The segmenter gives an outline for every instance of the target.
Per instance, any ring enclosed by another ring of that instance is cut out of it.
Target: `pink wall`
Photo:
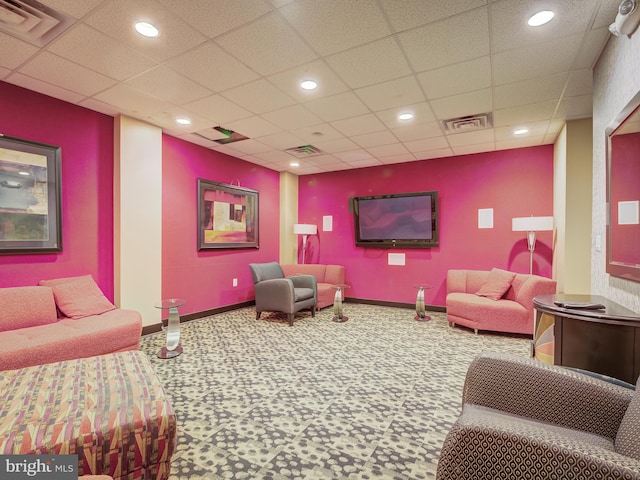
[[[163,297],[183,298],[188,302],[180,309],[183,314],[193,313],[253,300],[253,286],[248,264],[254,262],[277,261],[279,256],[279,223],[280,219],[279,188],[279,173],[173,137],[165,135],[163,139],[163,252],[162,281]],[[197,251],[197,182],[198,178],[222,183],[233,184],[259,191],[259,249],[233,249]],[[238,287],[232,287],[232,278],[238,278]]]
[[[0,81],[0,133],[29,140],[61,146],[62,223],[63,249],[62,253],[40,254],[0,255],[0,287],[27,285],[36,285],[38,280],[91,273],[108,298],[113,299],[113,118]]]
[[[553,145],[537,147],[445,158],[361,169],[302,176],[299,180],[299,222],[316,224],[319,228],[318,235],[310,238],[310,247],[307,251],[307,263],[333,263],[345,265],[347,282],[352,287],[345,292],[347,297],[409,303],[415,302],[417,283],[427,283],[434,286],[425,292],[425,302],[432,305],[444,305],[446,292],[446,271],[455,268],[488,269],[496,267],[528,274],[529,260],[525,232],[511,232],[511,218],[523,216],[553,215]],[[349,199],[356,196],[422,191],[438,190],[439,197],[440,247],[430,249],[384,249],[355,247],[353,216],[349,209]],[[534,259],[534,273],[551,277],[552,232],[539,232]],[[478,212],[480,208],[494,208],[494,229],[478,229]],[[387,255],[390,251],[406,253],[406,266],[387,266]],[[333,215],[333,232],[322,232],[322,220],[325,215]]]

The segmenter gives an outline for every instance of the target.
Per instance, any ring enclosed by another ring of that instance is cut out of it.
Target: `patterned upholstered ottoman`
[[[145,354],[139,351],[123,352],[0,372],[0,454],[77,454],[79,459],[79,475],[98,474],[110,475],[116,480],[152,479],[165,480],[169,477],[170,463],[176,444],[176,418],[162,386]]]

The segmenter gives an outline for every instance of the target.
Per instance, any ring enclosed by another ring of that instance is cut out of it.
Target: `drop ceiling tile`
[[[426,124],[413,125],[392,129],[393,134],[401,141],[404,142],[434,137],[443,135],[443,129],[440,122],[430,122]]]
[[[259,79],[259,80],[222,92],[223,96],[250,111],[254,113],[259,114],[280,109],[295,104],[294,100],[265,79]]]
[[[541,136],[547,133],[550,123],[549,121],[545,120],[546,121],[532,122],[527,122],[521,125],[517,125],[504,127],[495,127],[494,132],[496,141],[511,140],[534,136]],[[518,136],[513,133],[518,128],[528,128],[528,133],[523,136]]]
[[[74,92],[65,89],[45,82],[35,78],[18,73],[16,74],[12,74],[5,78],[4,81],[34,91],[56,98],[72,103],[77,103],[82,101],[85,97],[84,95]]]
[[[430,102],[436,117],[443,120],[463,116],[479,114],[493,111],[493,98],[492,89],[488,89],[480,90],[459,95],[452,97],[437,99]]]
[[[461,146],[485,144],[494,142],[494,134],[493,129],[489,128],[487,129],[456,134],[448,135],[445,137],[451,147],[457,147]]]
[[[104,2],[101,7],[90,14],[83,21],[94,28],[124,44],[128,45],[140,53],[161,62],[190,49],[206,40],[205,36],[193,29],[183,21],[151,0],[136,0],[135,2],[123,1]],[[134,23],[142,20],[146,21],[159,28],[160,34],[157,38],[148,38],[138,34],[134,28]]]
[[[201,117],[196,114],[181,107],[174,107],[162,111],[158,111],[152,115],[143,116],[143,120],[158,126],[162,127],[165,131],[169,131],[176,136],[184,135],[188,132],[197,132],[215,126],[210,119]],[[186,125],[181,125],[176,122],[177,117],[188,117],[192,124]]]
[[[189,0],[187,9],[185,2],[178,0],[157,0],[157,2],[169,9],[188,23],[209,37],[213,38],[237,28],[270,12],[272,8],[264,2],[252,0],[217,0],[213,2],[209,0]]]
[[[177,137],[182,139],[188,142],[192,143],[208,148],[212,145],[212,141],[201,137],[194,133],[185,133],[187,134],[176,135]]]
[[[168,61],[167,64],[174,69],[213,91],[218,92],[250,82],[258,78],[257,74],[225,51],[219,46],[211,42],[207,42],[194,49],[184,53]]]
[[[269,76],[267,79],[277,86],[286,93],[300,102],[309,102],[343,92],[348,89],[344,82],[331,70],[323,60],[318,60],[313,62],[303,65]],[[300,87],[300,83],[305,80],[313,80],[318,83],[318,87],[314,90],[305,90]]]
[[[114,86],[94,96],[95,99],[116,106],[119,110],[127,115],[137,118],[141,115],[146,113],[151,114],[174,106],[154,98],[135,88],[121,83]]]
[[[273,148],[278,150],[282,150],[299,146],[303,145],[305,142],[298,137],[288,132],[282,132],[274,134],[265,136],[258,137],[255,139]]]
[[[501,150],[518,148],[522,148],[534,146],[543,145],[543,139],[542,135],[537,137],[530,137],[522,139],[517,139],[497,141],[496,144],[496,149]]]
[[[312,144],[321,150],[328,153],[333,154],[357,149],[358,145],[352,141],[346,138],[339,138],[325,141],[316,141]]]
[[[484,144],[466,145],[455,147],[451,147],[455,155],[463,155],[479,153],[488,152],[495,150],[495,143],[488,143]]]
[[[417,152],[413,155],[419,160],[423,160],[443,158],[449,157],[454,155],[453,149],[449,148],[442,149],[438,149],[424,152]]]
[[[534,104],[530,104],[526,105],[495,110],[493,118],[494,127],[519,125],[527,122],[547,120],[551,119],[557,105],[557,101],[547,101]]]
[[[556,14],[552,21],[539,27],[529,27],[526,22],[530,16],[543,9],[539,2],[533,1],[523,1],[515,2],[508,0],[504,0],[494,3],[490,7],[491,17],[491,41],[492,49],[495,53],[538,43],[542,41],[547,42],[551,39],[557,39],[575,34],[581,34],[587,29],[590,18],[599,0],[564,0],[560,2],[553,2],[551,8]],[[586,16],[583,12],[589,12]]]
[[[356,135],[385,130],[384,124],[373,114],[368,114],[336,121],[330,122],[332,126],[344,135],[348,137]]]
[[[227,144],[230,150],[238,152],[235,155],[250,155],[268,152],[273,149],[270,147],[262,143],[252,139],[248,139]]]
[[[293,105],[282,109],[262,114],[263,118],[284,130],[290,130],[322,123],[322,120],[303,106],[299,105]]]
[[[560,103],[557,111],[554,116],[555,118],[574,119],[590,117],[592,116],[592,99],[591,95],[582,95],[580,96],[563,98]]]
[[[252,113],[228,100],[220,95],[211,95],[211,96],[197,100],[193,102],[185,104],[183,107],[222,126],[229,122],[252,116]]]
[[[330,122],[356,116],[363,115],[369,112],[368,107],[352,92],[346,92],[340,94],[307,102],[304,106],[307,108],[325,121]]]
[[[583,42],[582,47],[577,56],[573,68],[577,69],[584,68],[593,68],[608,38],[611,37],[610,33],[607,27],[603,27],[595,30],[589,31]]]
[[[272,150],[274,149],[255,154],[254,157],[255,157],[269,163],[285,162],[289,163],[296,158],[291,155],[281,150]]]
[[[333,140],[344,138],[344,135],[330,124],[326,123],[321,123],[310,126],[292,130],[291,133],[308,143],[316,144],[314,142]]]
[[[339,76],[352,88],[358,88],[406,76],[412,74],[411,70],[394,38],[388,37],[383,39],[367,44],[327,57],[326,61]]]
[[[373,156],[377,158],[390,156],[395,155],[400,155],[409,153],[406,147],[400,142],[396,142],[396,143],[371,147],[365,149]]]
[[[325,56],[376,40],[387,36],[391,33],[384,16],[374,0],[360,0],[356,2],[345,2],[333,0],[326,0],[319,2],[315,0],[298,0],[282,7],[280,11],[288,21],[307,41],[320,55]]]
[[[80,18],[84,16],[103,2],[103,0],[84,0],[81,2],[74,0],[46,0],[46,6],[60,12],[63,12],[76,18]]]
[[[449,144],[444,136],[440,136],[431,138],[404,142],[405,147],[411,152],[415,154],[415,153],[447,148],[449,147]]]
[[[297,175],[308,175],[312,174],[321,173],[324,171],[322,167],[317,166],[308,164],[306,165],[301,164],[298,168],[296,172]],[[285,170],[292,171],[290,170],[292,169],[288,168]]]
[[[4,78],[10,74],[11,72],[12,71],[8,69],[3,67],[0,67],[0,79]]]
[[[147,57],[134,51],[125,45],[83,24],[79,24],[68,31],[51,44],[48,50],[62,57],[85,66],[99,73],[121,81],[138,74],[156,65],[154,61]]]
[[[490,54],[489,37],[489,23],[487,9],[477,9],[418,28],[404,32],[397,35],[414,70],[420,72],[466,61]]]
[[[271,14],[216,39],[217,43],[227,51],[262,75],[269,75],[289,69],[295,66],[307,63],[317,58],[315,52],[308,47],[291,27],[284,22],[279,16]]]
[[[424,72],[418,75],[418,79],[424,90],[428,99],[435,99],[487,88],[492,86],[491,63],[489,55],[468,61]]]
[[[375,159],[370,153],[363,149],[359,149],[355,150],[335,153],[334,156],[339,159],[350,164],[354,164],[356,162]]]
[[[559,99],[569,76],[568,72],[563,72],[542,77],[538,77],[508,84],[503,85],[499,85],[494,88],[494,105],[496,109],[505,108],[551,100],[555,100]]]
[[[593,26],[594,29],[603,27],[608,28],[608,27],[616,16],[618,11],[618,7],[621,2],[619,2],[616,0],[609,0],[600,2],[600,7]]]
[[[251,117],[227,123],[225,127],[244,135],[253,138],[270,135],[281,132],[279,128],[265,120],[257,116]]]
[[[416,160],[415,156],[410,153],[406,153],[402,154],[378,157],[378,160],[383,164],[391,164],[409,162]]]
[[[340,163],[328,164],[322,166],[323,171],[327,172],[342,171],[352,169],[355,167],[343,162],[338,162]]]
[[[397,143],[398,139],[388,130],[378,132],[361,135],[352,136],[351,138],[356,144],[355,149],[359,146],[365,148]]]
[[[593,90],[593,77],[591,69],[581,69],[572,71],[569,76],[569,80],[567,86],[564,96],[568,97],[582,95],[591,94]]]
[[[549,42],[541,43],[501,52],[494,55],[493,62],[493,78],[496,85],[505,84],[544,76],[562,72],[566,72],[570,70],[581,42],[581,35],[562,38],[563,48],[557,48],[557,42]]]
[[[320,166],[338,163],[340,161],[332,155],[324,154],[326,155],[317,155],[311,156],[303,160],[307,163],[313,165]]]
[[[119,109],[115,106],[105,102],[100,101],[94,98],[87,98],[77,103],[81,106],[104,114],[109,115],[114,117],[121,113]]]
[[[27,59],[34,55],[38,52],[38,48],[28,43],[8,35],[0,32],[0,66],[10,69],[14,69],[23,63]]]
[[[162,100],[178,104],[188,103],[200,98],[210,96],[213,92],[179,74],[167,66],[162,65],[151,69],[127,81],[126,83],[150,95]]]
[[[44,52],[29,61],[21,67],[20,72],[36,79],[46,79],[46,82],[57,86],[71,92],[75,92],[81,96],[90,96],[112,86],[116,83],[113,79],[100,74],[53,54]]]
[[[392,25],[395,32],[399,32],[430,23],[473,9],[486,6],[486,0],[404,0],[400,2],[396,0],[381,0],[380,4],[388,17]]]
[[[373,158],[367,158],[369,159],[364,159],[352,161],[349,161],[348,164],[352,167],[358,168],[362,168],[382,165],[382,162],[380,160]]]
[[[358,89],[354,91],[366,105],[373,111],[380,111],[415,104],[425,100],[424,96],[414,76],[409,76],[402,78]]]
[[[376,112],[376,116],[389,128],[399,128],[412,125],[419,125],[431,122],[436,119],[427,102],[422,102],[417,104],[404,106],[382,111]],[[401,120],[397,117],[402,113],[412,113],[414,117],[408,120]]]

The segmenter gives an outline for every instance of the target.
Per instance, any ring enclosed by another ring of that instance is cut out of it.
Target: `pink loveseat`
[[[41,282],[41,286],[31,286],[0,288],[0,370],[9,370],[55,362],[138,349],[142,330],[142,319],[138,312],[115,308],[101,292],[90,276],[82,276]]]
[[[281,266],[286,277],[298,274],[312,275],[316,278],[317,286],[317,308],[320,309],[333,304],[336,290],[332,288],[332,285],[345,284],[345,267],[337,265],[307,264],[283,264]]]
[[[535,275],[523,274],[516,274],[503,295],[496,300],[475,294],[482,289],[489,276],[490,271],[468,270],[449,270],[447,274],[447,287],[446,306],[447,318],[451,326],[460,325],[473,329],[476,333],[480,330],[527,334],[532,336],[534,332],[534,316],[533,297],[540,295],[556,293],[556,282],[548,278]]]

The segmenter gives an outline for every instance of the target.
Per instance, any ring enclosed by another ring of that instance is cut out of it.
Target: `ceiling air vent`
[[[34,0],[0,0],[0,31],[40,47],[46,45],[68,28],[73,22],[73,18],[63,13],[54,10]]]
[[[325,152],[311,145],[305,145],[301,146],[290,148],[284,150],[285,152],[298,158],[306,158],[318,155],[324,154]]]
[[[446,134],[463,133],[490,128],[492,127],[491,113],[482,113],[484,114],[479,114],[454,118],[442,121]]]

